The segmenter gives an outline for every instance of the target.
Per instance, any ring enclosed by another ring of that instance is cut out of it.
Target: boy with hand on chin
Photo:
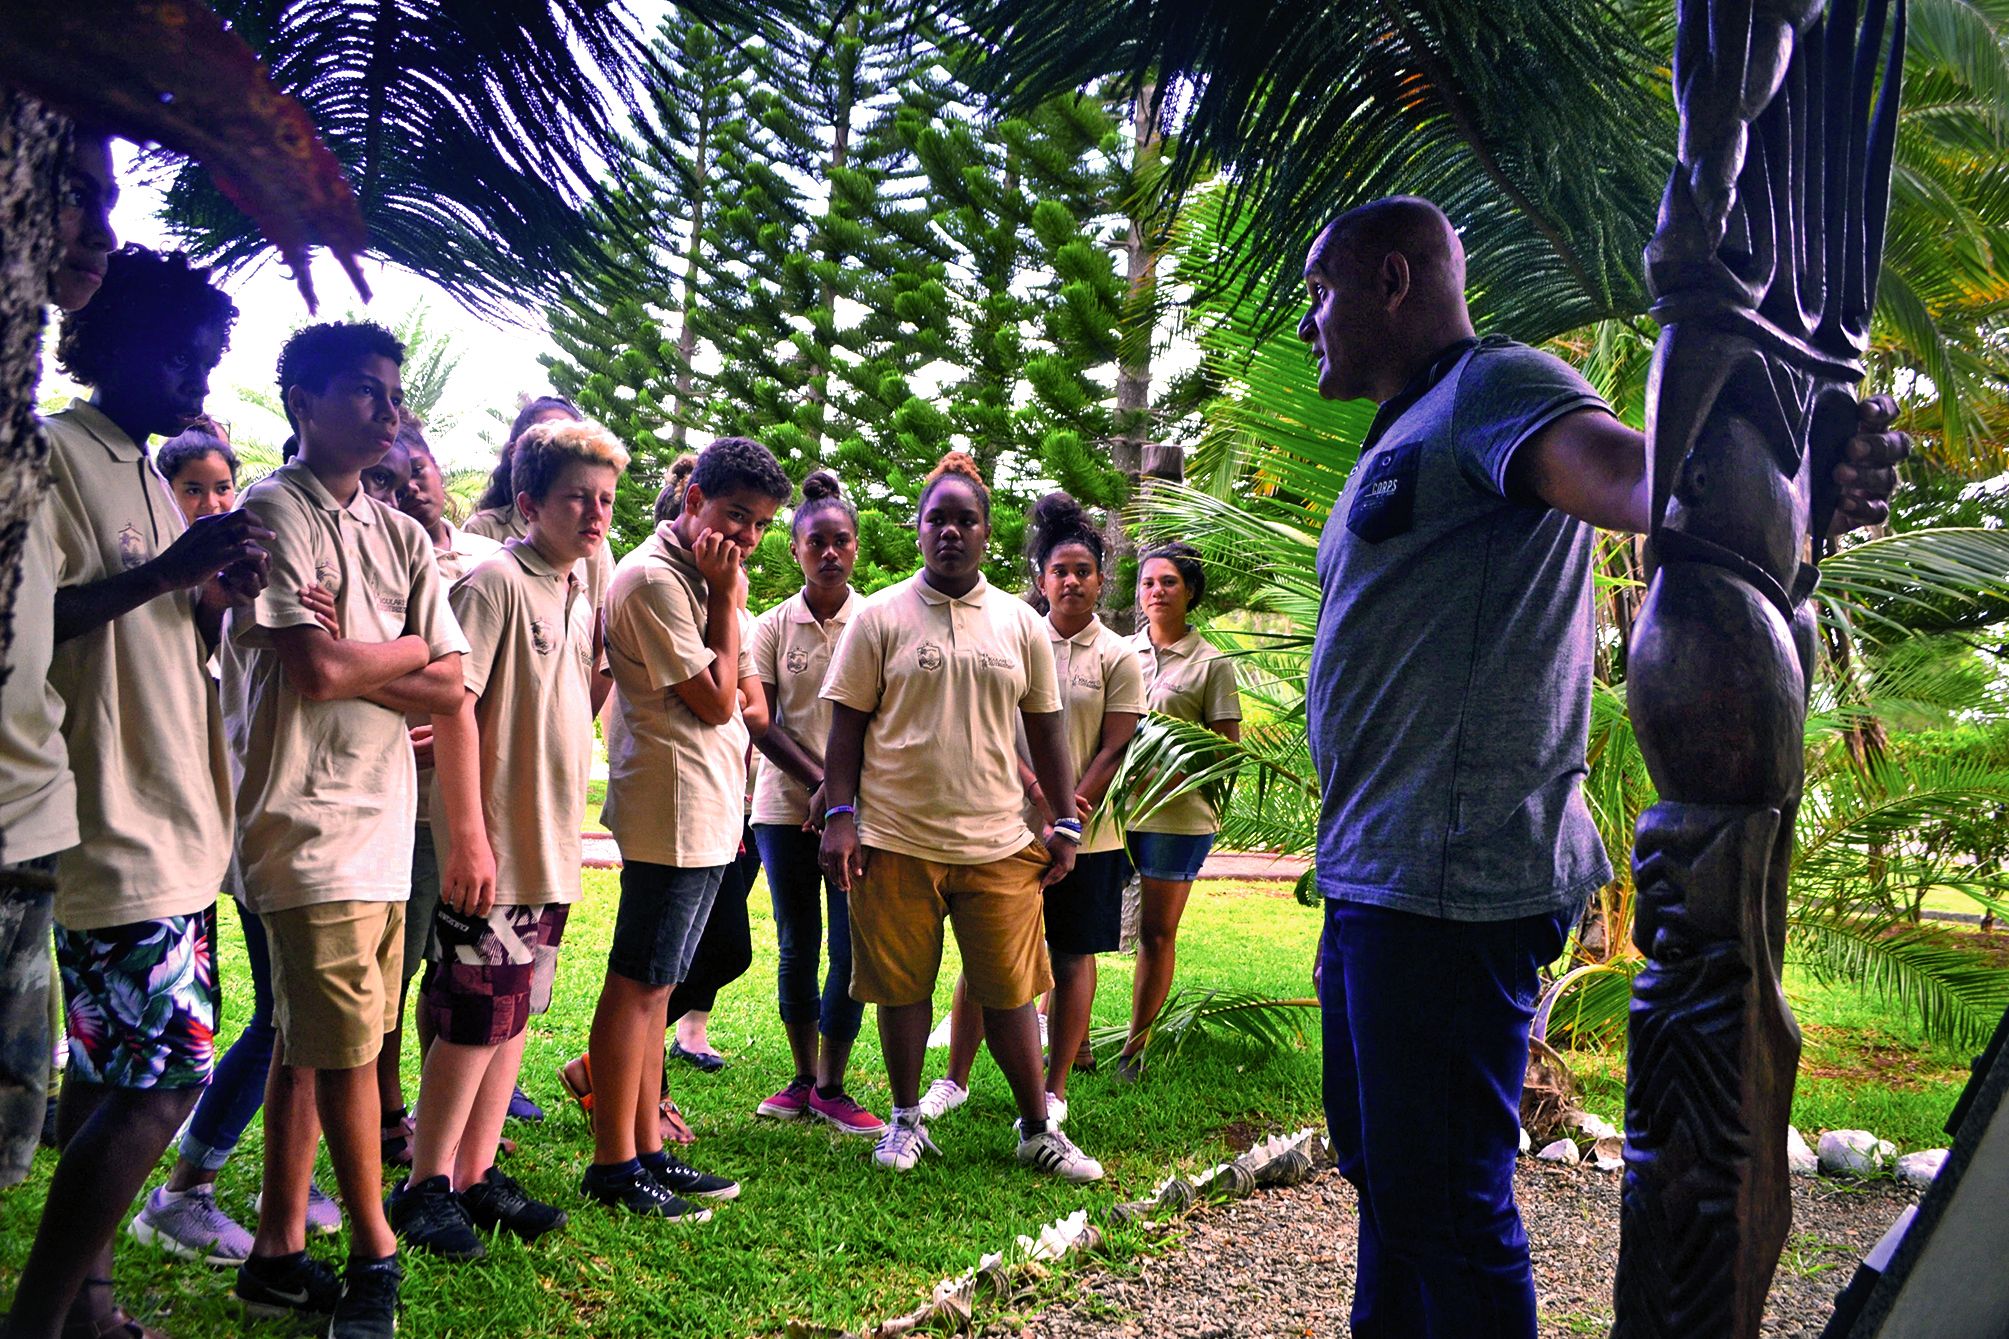
[[[375,1060],[396,1015],[416,804],[416,774],[404,713],[455,711],[462,695],[460,657],[466,646],[442,593],[431,541],[415,521],[365,495],[359,477],[391,447],[399,426],[401,343],[369,322],[313,325],[291,336],[280,356],[278,385],[299,445],[296,457],[243,494],[242,508],[273,534],[270,583],[254,607],[232,612],[226,711],[238,778],[239,845],[248,902],[263,920],[271,947],[278,1046],[267,1089],[264,1193],[252,1255],[239,1270],[237,1295],[256,1311],[333,1311],[333,1339],[384,1339],[393,1334],[401,1273],[382,1203]],[[318,1112],[351,1222],[350,1259],[337,1294],[331,1272],[305,1255],[305,1220]],[[330,599],[340,636],[330,635],[316,605]]]
[[[575,569],[603,546],[626,453],[608,431],[590,423],[566,421],[533,426],[516,443],[511,474],[528,531],[455,582],[448,596],[471,649],[462,662],[465,691],[456,710],[432,717],[438,774],[432,810],[442,850],[443,903],[435,918],[421,1008],[435,1036],[425,1059],[412,1175],[392,1196],[391,1221],[408,1244],[453,1259],[477,1259],[485,1250],[474,1229],[504,1228],[529,1241],[566,1223],[566,1213],[530,1198],[493,1163],[520,1067],[528,1017],[547,1008],[568,907],[580,893],[580,841],[592,749],[591,723],[612,682],[595,671],[595,612]]]

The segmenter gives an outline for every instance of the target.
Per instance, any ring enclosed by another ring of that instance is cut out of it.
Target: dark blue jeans
[[[854,1040],[860,1029],[864,1006],[850,996],[851,942],[847,895],[825,883],[818,861],[820,837],[794,825],[760,824],[753,829],[770,890],[778,941],[778,1000],[780,1017],[786,1023],[816,1019],[821,1035],[841,1043]],[[827,899],[829,967],[819,997],[817,971],[825,940],[823,910]]]
[[[1540,968],[1558,957],[1575,911],[1490,923],[1457,922],[1328,899],[1320,959],[1325,1109],[1340,1171],[1359,1191],[1359,1237],[1351,1332],[1356,1339],[1536,1339],[1536,1302],[1527,1241],[1512,1191],[1522,1089]]]
[[[252,1119],[257,1115],[263,1103],[267,1077],[275,1047],[276,1031],[272,1005],[270,959],[266,936],[259,918],[239,901],[235,904],[242,926],[253,989],[253,1011],[242,1032],[219,1062],[191,1117],[179,1147],[179,1157],[205,1170],[215,1172],[225,1165]]]

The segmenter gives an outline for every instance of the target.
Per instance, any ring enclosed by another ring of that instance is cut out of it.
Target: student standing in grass
[[[1048,794],[1072,796],[1075,789],[1051,647],[1038,615],[1022,601],[988,585],[980,567],[990,536],[990,496],[970,456],[950,451],[927,478],[918,503],[922,572],[865,600],[838,641],[822,694],[834,705],[824,759],[825,829],[819,854],[826,874],[851,901],[854,998],[874,1004],[895,1108],[873,1156],[881,1167],[909,1171],[932,1144],[918,1103],[945,917],[954,925],[972,1000],[983,1009],[989,1043],[1019,1107],[1017,1156],[1022,1163],[1072,1181],[1099,1180],[1103,1168],[1076,1148],[1047,1115],[1034,1000],[1053,984],[1041,939],[1042,890],[1068,876],[1083,834],[1077,817],[1059,818],[1043,846],[1025,823],[1015,741],[1022,726],[1039,783]]]
[[[818,470],[803,481],[802,500],[791,520],[791,547],[805,577],[802,590],[758,618],[752,656],[770,715],[770,727],[758,743],[761,754],[754,788],[753,831],[768,881],[778,939],[778,1006],[794,1064],[794,1076],[784,1088],[759,1104],[756,1115],[785,1121],[813,1115],[846,1133],[879,1135],[886,1124],[845,1092],[844,1077],[864,1007],[850,996],[851,941],[848,900],[835,882],[824,878],[818,859],[823,803],[823,755],[832,709],[820,692],[834,647],[861,603],[850,582],[857,554],[857,512],[833,474]],[[819,993],[817,966],[826,941],[825,903],[829,965]]]
[[[533,426],[516,442],[513,471],[529,533],[457,580],[448,597],[470,648],[463,660],[464,696],[458,711],[434,715],[434,749],[443,761],[434,810],[442,842],[443,899],[431,926],[431,951],[421,1006],[434,1035],[425,1057],[412,1173],[391,1196],[391,1222],[408,1244],[453,1259],[475,1259],[485,1252],[475,1229],[503,1228],[528,1241],[565,1224],[563,1211],[531,1199],[493,1163],[521,1063],[528,1018],[548,1008],[568,907],[581,893],[580,835],[592,757],[591,722],[611,682],[595,672],[595,619],[573,567],[604,545],[625,452],[608,431],[587,422]]]
[[[51,990],[50,953],[53,890],[58,853],[77,842],[76,790],[62,733],[63,703],[47,676],[54,649],[55,543],[46,505],[33,512],[23,539],[20,583],[16,590],[11,637],[0,656],[0,823],[0,1073],[0,1188],[25,1180],[45,1129],[53,1128],[50,1090],[54,1037],[61,1028],[60,995]],[[106,138],[79,128],[75,130],[59,199],[56,253],[51,257],[50,298],[64,312],[79,311],[98,293],[115,243],[108,214],[117,192]]]
[[[1104,586],[1105,541],[1070,495],[1057,491],[1041,499],[1034,511],[1030,556],[1065,709],[1067,742],[1079,779],[1069,803],[1055,807],[1023,754],[1018,767],[1027,795],[1026,822],[1044,834],[1058,818],[1073,817],[1088,825],[1072,872],[1045,892],[1044,927],[1054,981],[1048,1009],[1047,1107],[1055,1122],[1065,1121],[1067,1074],[1087,1038],[1096,986],[1095,954],[1117,951],[1121,928],[1123,892],[1132,874],[1120,829],[1107,817],[1090,824],[1146,709],[1142,669],[1127,640],[1101,623],[1096,613]],[[931,1085],[919,1104],[927,1119],[939,1116],[967,1100],[970,1073],[983,1030],[982,1014],[968,998],[967,982],[959,978],[953,1007],[948,1074]]]
[[[659,1111],[667,1005],[673,987],[686,976],[721,878],[739,848],[748,732],[741,715],[740,682],[752,673],[742,651],[740,565],[792,488],[767,448],[747,438],[722,438],[701,452],[681,512],[621,561],[604,614],[606,657],[617,687],[621,727],[611,738],[605,822],[622,850],[621,896],[604,985],[591,1028],[591,1066],[582,1076],[592,1089],[595,1153],[581,1187],[588,1198],[646,1215],[701,1221],[710,1214],[685,1198],[731,1199],[738,1183],[691,1169],[663,1150]]]
[[[240,857],[249,901],[264,921],[271,950],[279,1042],[267,1090],[264,1187],[254,1251],[238,1272],[237,1295],[260,1311],[334,1311],[334,1339],[373,1339],[393,1333],[401,1273],[383,1209],[375,1061],[396,1016],[417,778],[404,718],[408,711],[455,711],[463,695],[460,661],[465,644],[444,600],[432,543],[417,523],[365,495],[359,477],[391,447],[399,428],[401,344],[374,323],[309,326],[289,338],[278,363],[281,398],[298,439],[298,455],[245,493],[241,507],[274,533],[271,583],[252,609],[233,611],[229,632],[237,663],[225,679],[232,748],[237,761]],[[350,1222],[350,1256],[337,1299],[328,1296],[332,1275],[305,1255],[304,1225],[315,1144],[308,1105],[318,1110]],[[333,598],[340,637],[329,634],[309,602],[317,586]]]
[[[414,1129],[402,1089],[401,1069],[404,1020],[412,983],[425,960],[433,914],[440,902],[440,868],[429,817],[429,799],[433,776],[433,724],[428,713],[407,713],[407,723],[417,766],[417,822],[414,833],[410,899],[406,905],[404,952],[397,1025],[387,1033],[377,1063],[382,1156],[388,1166],[410,1165]],[[362,473],[362,486],[373,498],[415,519],[431,538],[442,584],[449,587],[480,561],[501,550],[499,542],[455,526],[446,516],[446,497],[441,474],[424,436],[422,420],[411,410],[402,408],[398,436],[382,460]],[[428,1016],[419,1010],[417,1024],[422,1056],[431,1039]]]
[[[509,439],[504,445],[486,487],[465,527],[467,532],[499,542],[527,535],[527,522],[516,509],[512,478],[514,442],[529,428],[541,423],[583,421],[583,415],[568,398],[549,394],[528,400],[512,422]],[[604,548],[588,560],[580,572],[593,608],[601,611],[616,568],[612,553]]]
[[[1191,611],[1205,595],[1205,570],[1195,549],[1183,543],[1170,543],[1145,551],[1139,567],[1139,599],[1147,624],[1129,640],[1144,669],[1149,709],[1177,720],[1199,723],[1232,742],[1240,739],[1241,704],[1233,666],[1187,622]],[[1119,1079],[1138,1078],[1145,1034],[1163,1008],[1174,975],[1176,935],[1193,884],[1219,830],[1219,818],[1205,795],[1193,790],[1161,806],[1130,827],[1127,850],[1140,878],[1140,919],[1130,1032],[1115,1070]]]
[[[224,351],[237,308],[184,257],[130,246],[111,254],[95,300],[62,319],[58,363],[94,395],[45,420],[53,488],[43,520],[54,543],[53,653],[47,677],[64,704],[62,729],[75,788],[78,842],[59,855],[54,906],[56,952],[67,1009],[69,1064],[58,1108],[59,1158],[6,1327],[9,1337],[138,1333],[112,1296],[112,1243],[120,1220],[209,1078],[220,993],[215,967],[215,903],[228,860],[231,801],[220,711],[205,661],[225,605],[263,585],[268,531],[237,513],[186,524],[145,448],[151,435],[172,435],[201,413],[209,375]]]

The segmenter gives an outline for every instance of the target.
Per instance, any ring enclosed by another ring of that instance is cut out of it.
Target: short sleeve
[[[1207,660],[1205,676],[1203,723],[1210,725],[1221,721],[1240,720],[1243,716],[1238,684],[1232,659],[1216,654]]]
[[[618,604],[610,601],[607,635],[624,653],[643,664],[651,689],[666,690],[697,677],[713,664],[717,655],[705,642],[685,588],[672,577],[658,577],[653,571],[628,589]]]
[[[1035,714],[1059,713],[1063,706],[1059,691],[1057,669],[1050,639],[1037,616],[1026,607],[1026,616],[1020,621],[1026,635],[1023,639],[1026,670],[1026,687],[1019,704],[1022,711]]]
[[[478,696],[485,691],[504,632],[505,615],[493,595],[471,574],[452,586],[448,593],[449,606],[469,648],[462,661],[462,679],[467,690]]]
[[[1565,414],[1587,409],[1611,413],[1609,406],[1576,370],[1552,355],[1518,344],[1490,345],[1482,343],[1461,367],[1454,402],[1452,439],[1461,471],[1477,488],[1503,498],[1509,497],[1507,481],[1513,454],[1526,442]]]
[[[750,650],[753,663],[753,676],[766,684],[779,686],[780,626],[784,605],[769,610],[755,621]]]
[[[468,645],[449,605],[432,546],[420,532],[421,542],[415,547],[407,606],[406,634],[420,636],[427,644],[430,659],[437,660],[446,655],[467,652]]]
[[[753,648],[756,625],[755,618],[742,609],[739,613],[739,654],[736,679],[740,681],[757,678],[756,665]]]
[[[1148,713],[1149,705],[1142,669],[1137,656],[1127,643],[1118,642],[1111,645],[1104,658],[1104,712],[1143,715]]]
[[[254,619],[232,621],[237,641],[253,640],[256,631],[320,625],[317,617],[301,602],[301,592],[318,581],[315,552],[317,528],[283,483],[277,482],[247,491],[239,505],[274,536],[267,546],[270,555],[266,585],[253,604]]]
[[[820,694],[822,698],[865,712],[876,712],[884,692],[882,638],[876,608],[868,606],[849,622],[837,642]]]

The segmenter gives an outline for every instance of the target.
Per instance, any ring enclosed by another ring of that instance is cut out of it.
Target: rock
[[[1608,1121],[1589,1112],[1578,1110],[1569,1113],[1564,1119],[1564,1126],[1581,1132],[1588,1143],[1619,1136],[1620,1131]]]
[[[1561,1138],[1543,1147],[1535,1156],[1541,1160],[1575,1166],[1581,1162],[1581,1155],[1576,1144],[1568,1138]]]
[[[1918,1186],[1929,1186],[1939,1173],[1948,1155],[1948,1150],[1942,1148],[1911,1153],[1898,1158],[1896,1165],[1896,1177],[1900,1183]]]
[[[1820,1161],[1813,1149],[1809,1146],[1797,1128],[1789,1126],[1787,1137],[1787,1155],[1790,1172],[1795,1175],[1812,1176],[1820,1170]]]
[[[1618,1171],[1624,1168],[1623,1154],[1625,1145],[1622,1137],[1616,1134],[1596,1139],[1588,1155],[1595,1169],[1602,1171]]]
[[[1836,1130],[1823,1133],[1818,1142],[1818,1158],[1820,1169],[1831,1176],[1865,1176],[1881,1171],[1896,1154],[1896,1147],[1888,1141],[1879,1140],[1871,1132],[1860,1130]]]
[[[1519,1153],[1524,1156],[1532,1152],[1532,1137],[1526,1127],[1521,1127],[1519,1134]]]

